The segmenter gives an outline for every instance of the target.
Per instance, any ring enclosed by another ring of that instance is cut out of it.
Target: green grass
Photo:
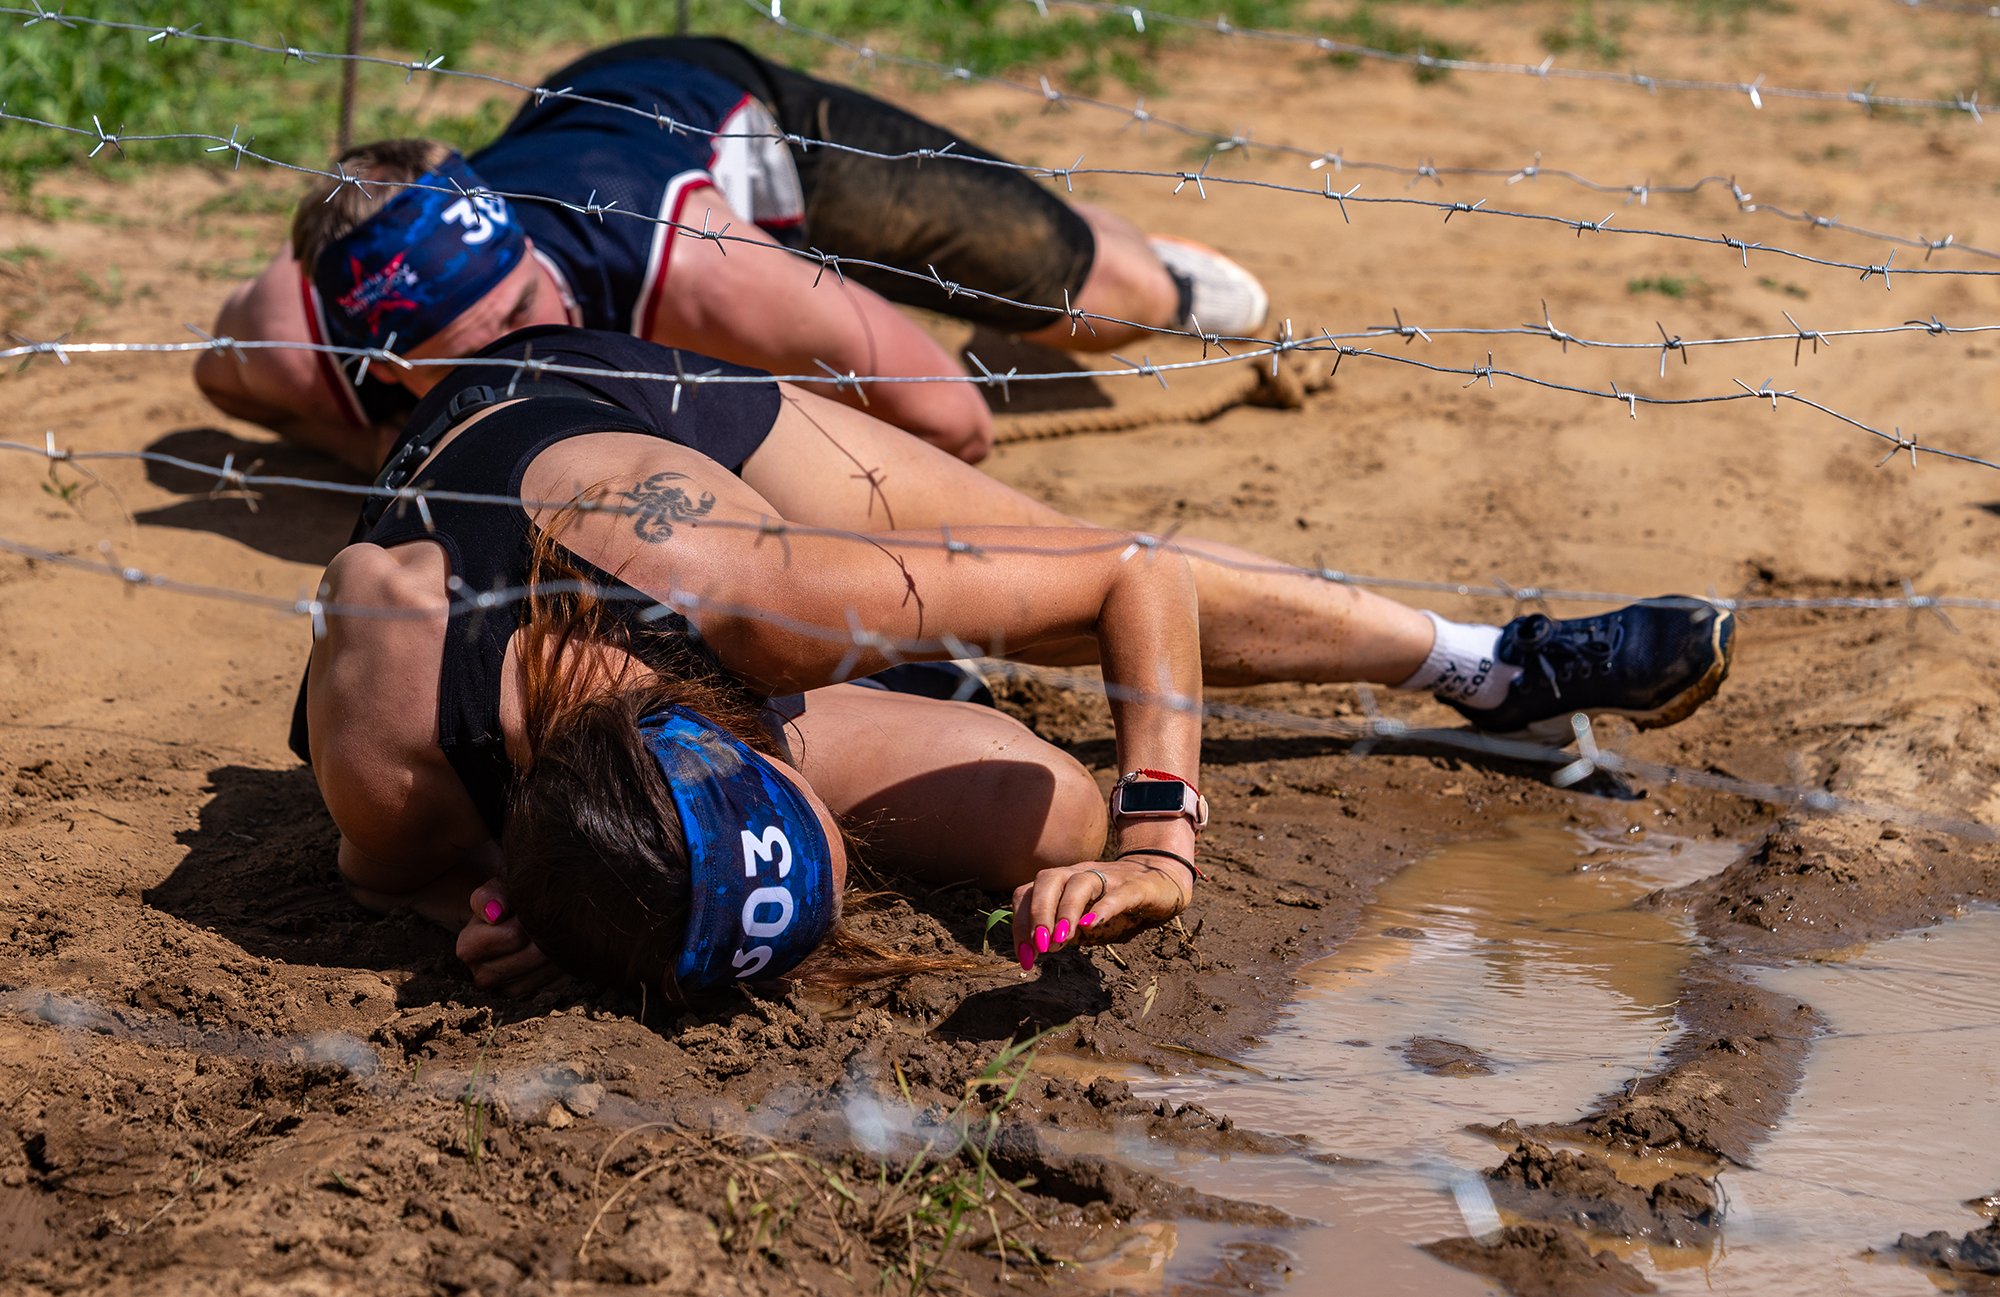
[[[1629,294],[1636,295],[1655,294],[1675,299],[1680,299],[1699,294],[1707,288],[1703,280],[1697,277],[1676,277],[1663,275],[1630,280],[1626,286]]]
[[[996,928],[1010,923],[1014,913],[1011,908],[1002,907],[980,912],[984,922],[983,928],[981,953],[990,953],[993,934]]]
[[[1563,22],[1545,29],[1541,35],[1542,44],[1550,54],[1580,56],[1604,65],[1623,58],[1628,52],[1621,39],[1629,25],[1629,15],[1615,10],[1601,16],[1596,0],[1573,0],[1566,12]]]
[[[1781,15],[1793,12],[1795,6],[1787,0],[1680,0],[1680,7],[1691,13],[1701,27],[1725,26],[1732,32],[1739,33],[1745,29],[1749,18],[1764,15]]]
[[[12,21],[0,26],[0,98],[14,114],[119,134],[198,132],[226,136],[235,128],[260,154],[322,166],[334,147],[342,69],[337,61],[305,63],[276,55],[173,38],[150,41],[145,33]],[[1149,60],[1164,43],[1196,36],[1161,24],[1138,33],[1129,18],[1054,9],[1046,20],[1018,0],[818,0],[791,13],[802,24],[985,74],[1031,66],[1080,89],[1107,77],[1143,89],[1150,83]],[[497,72],[530,84],[555,68],[565,52],[669,30],[674,7],[635,0],[580,0],[536,9],[534,23],[522,22],[519,5],[498,0],[373,0],[366,8],[365,51],[391,57],[443,56],[446,67]],[[234,5],[196,4],[189,0],[69,0],[74,11],[143,24],[199,25],[199,33],[320,51],[344,49],[346,5],[320,0],[250,0]],[[362,67],[354,132],[356,140],[423,131],[462,148],[487,139],[517,107],[517,95],[502,88],[477,107],[444,116],[424,109],[430,79],[420,76],[410,86],[397,68]],[[846,79],[867,79],[852,57],[799,35],[782,33],[737,0],[694,0],[690,30],[740,38],[770,57]],[[41,172],[85,157],[98,140],[26,125],[0,124],[0,179],[22,194]],[[1297,18],[1298,0],[1152,0],[1150,10],[1249,25],[1283,25]],[[206,155],[200,142],[131,144],[134,157],[224,164],[227,155]],[[104,147],[95,162],[115,173],[119,151]],[[467,103],[457,83],[453,103]]]
[[[1477,47],[1469,44],[1441,40],[1384,16],[1382,10],[1386,7],[1371,0],[1364,0],[1353,9],[1340,17],[1319,22],[1313,26],[1320,34],[1348,43],[1399,54],[1425,54],[1444,59],[1470,59],[1478,56]],[[1440,69],[1419,67],[1414,70],[1418,81],[1429,83],[1449,74]],[[1329,56],[1337,66],[1358,67],[1364,62],[1359,55],[1336,54]]]
[[[487,1088],[481,1084],[487,1051],[493,1037],[490,1030],[477,1055],[466,1087],[459,1100],[462,1122],[462,1150],[469,1165],[476,1168],[484,1155],[491,1122],[490,1099]]]

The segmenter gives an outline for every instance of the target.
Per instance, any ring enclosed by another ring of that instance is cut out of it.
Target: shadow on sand
[[[310,770],[303,766],[277,771],[230,765],[209,772],[212,795],[200,810],[198,825],[177,835],[187,854],[168,877],[145,893],[146,903],[226,938],[252,956],[294,964],[410,973],[397,994],[400,1004],[429,1003],[476,993],[454,953],[451,935],[411,913],[383,916],[364,910],[350,898],[335,869],[338,833],[323,807]]]
[[[147,460],[147,479],[156,486],[187,498],[136,515],[140,524],[214,533],[274,557],[293,562],[324,565],[345,544],[359,511],[359,497],[304,488],[274,487],[260,489],[254,501],[228,491],[218,491],[219,480],[213,473]],[[150,445],[147,450],[218,470],[232,459],[235,471],[345,484],[362,484],[357,474],[334,460],[282,443],[246,439],[215,427],[191,427],[168,432]]]

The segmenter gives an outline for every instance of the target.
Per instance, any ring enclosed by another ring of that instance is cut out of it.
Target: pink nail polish
[[[1034,942],[1037,952],[1046,953],[1050,950],[1050,933],[1048,927],[1038,926],[1034,933]]]
[[[484,915],[487,923],[498,923],[502,918],[504,910],[500,902],[493,900],[489,900],[484,907]]]
[[[1026,943],[1020,943],[1017,948],[1017,952],[1020,964],[1024,971],[1032,970],[1034,961],[1030,946]]]
[[[1053,943],[1059,946],[1068,940],[1071,930],[1071,925],[1067,919],[1062,919],[1057,922],[1053,935]]]
[[[1079,920],[1079,927],[1088,927],[1093,925],[1097,920],[1097,916],[1093,912],[1089,913],[1085,913]]]

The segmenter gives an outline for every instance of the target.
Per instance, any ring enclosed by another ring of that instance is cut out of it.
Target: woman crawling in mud
[[[326,628],[315,647],[293,734],[341,831],[340,868],[359,900],[381,908],[410,906],[462,930],[458,948],[483,987],[526,992],[561,968],[598,982],[678,992],[779,975],[839,977],[838,910],[851,844],[887,869],[1013,892],[1015,946],[1023,966],[1071,942],[1115,940],[1182,911],[1198,883],[1200,687],[1278,679],[1355,679],[1434,690],[1479,724],[1512,731],[1588,709],[1670,724],[1712,695],[1729,663],[1729,615],[1695,599],[1650,600],[1595,618],[1464,627],[1342,586],[1188,562],[1177,550],[1078,525],[861,413],[725,364],[615,334],[547,327],[510,334],[481,355],[606,373],[541,372],[509,389],[519,369],[419,368],[399,376],[425,394],[379,480],[423,487],[423,502],[372,507],[325,575]],[[903,661],[963,656],[967,644],[1041,664],[1102,663],[1123,772],[1109,805],[1085,768],[994,709],[837,683]],[[608,372],[713,373],[739,381],[676,387]]]

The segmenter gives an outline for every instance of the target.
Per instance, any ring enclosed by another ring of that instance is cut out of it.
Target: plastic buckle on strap
[[[366,525],[373,526],[386,512],[393,497],[381,493],[398,491],[404,486],[446,433],[473,414],[501,399],[494,389],[485,385],[471,385],[454,395],[444,411],[424,432],[406,442],[383,466],[372,484],[376,492],[363,504],[362,517]]]

